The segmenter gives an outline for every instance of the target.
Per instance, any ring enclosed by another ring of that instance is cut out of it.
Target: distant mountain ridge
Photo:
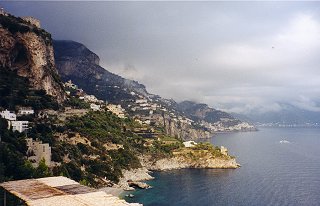
[[[284,103],[279,103],[281,107],[281,109],[277,111],[271,111],[262,113],[260,112],[253,112],[246,114],[245,115],[249,121],[254,123],[257,124],[268,124],[276,126],[279,125],[283,125],[292,126],[297,125],[304,126],[302,125],[316,126],[320,125],[320,112],[315,111],[311,111],[304,109],[298,107],[290,104]]]
[[[233,116],[225,112],[211,108],[206,104],[201,103],[197,103],[190,101],[184,101],[177,104],[177,108],[182,112],[188,117],[193,119],[202,120],[212,123],[218,122],[219,121],[224,118],[224,119],[228,118],[229,119],[235,119]]]
[[[247,124],[242,124],[242,122],[229,114],[209,107],[205,104],[200,104],[189,101],[178,103],[171,99],[162,98],[158,95],[148,93],[145,86],[135,81],[126,79],[118,75],[112,73],[99,66],[99,57],[82,44],[74,41],[55,41],[53,43],[57,68],[62,79],[65,81],[71,80],[89,94],[93,94],[100,99],[108,101],[109,103],[120,104],[129,113],[131,117],[154,121],[155,125],[162,125],[168,135],[177,136],[183,139],[190,139],[204,137],[210,137],[214,131],[234,131],[251,130],[246,127],[251,127]],[[151,114],[146,114],[144,106],[156,104],[159,109]],[[136,101],[145,101],[146,105],[141,107],[137,104]]]

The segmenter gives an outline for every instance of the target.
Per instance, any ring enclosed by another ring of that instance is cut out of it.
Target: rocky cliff
[[[190,101],[184,101],[177,104],[177,109],[190,118],[191,118],[195,120],[203,120],[210,123],[214,123],[220,121],[222,120],[220,119],[231,119],[235,120],[235,118],[231,115],[225,112],[211,108],[207,105],[205,104],[197,103]],[[233,122],[236,123],[234,124],[242,122],[239,120],[237,120]]]
[[[163,114],[161,115],[157,114],[152,116],[153,118],[156,122],[156,124],[164,128],[166,134],[175,137],[179,139],[188,140],[193,140],[201,138],[209,138],[214,134],[205,128],[196,128],[195,126],[182,121],[178,121],[174,118],[171,117],[167,114]]]
[[[18,75],[28,78],[32,88],[39,90],[45,90],[48,95],[52,95],[61,103],[65,98],[65,94],[59,77],[56,70],[55,65],[53,49],[51,39],[51,35],[44,30],[31,23],[28,21],[7,14],[5,15],[0,15],[0,68],[8,68],[17,72]]]
[[[132,95],[129,93],[133,91],[137,93],[146,94],[145,86],[135,81],[125,79],[108,71],[99,65],[99,57],[82,44],[72,41],[53,41],[55,55],[57,68],[61,77],[65,81],[72,80],[76,84],[90,94],[93,94],[99,98],[114,103],[118,103],[125,99],[132,99]]]

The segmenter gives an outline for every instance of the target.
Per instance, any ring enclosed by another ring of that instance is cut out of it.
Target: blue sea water
[[[238,169],[187,169],[152,173],[156,179],[148,182],[154,188],[146,190],[138,190],[133,193],[136,197],[125,199],[130,202],[137,202],[142,203],[146,206],[191,206],[236,205],[257,206],[262,205],[279,206],[288,205],[299,206],[304,205],[309,206],[316,205],[320,205],[320,129],[316,128],[261,128],[256,132],[234,133],[220,134],[209,140],[216,145],[223,145],[227,147],[232,155],[236,156],[238,162],[243,166]],[[280,143],[281,140],[286,140],[290,143]]]

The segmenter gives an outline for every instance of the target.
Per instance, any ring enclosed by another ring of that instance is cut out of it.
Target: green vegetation
[[[46,95],[45,91],[41,90],[33,90],[30,88],[28,79],[17,75],[16,72],[12,71],[9,69],[0,67],[0,106],[7,109],[14,110],[16,106],[28,106],[32,107],[36,110],[44,109],[46,108],[57,109],[59,108],[58,104],[54,101],[52,97],[48,95]]]
[[[32,116],[28,120],[33,122],[32,128],[28,132],[28,137],[41,140],[45,143],[49,143],[52,148],[52,161],[59,163],[54,168],[48,168],[42,160],[37,168],[33,168],[30,162],[25,159],[26,151],[25,134],[15,133],[6,129],[7,127],[5,120],[1,120],[0,165],[0,182],[10,180],[41,177],[53,175],[64,175],[89,186],[97,187],[108,184],[108,180],[116,184],[122,175],[122,170],[126,170],[141,167],[138,156],[142,154],[150,155],[155,159],[167,157],[172,157],[174,152],[183,148],[182,140],[161,134],[161,128],[157,128],[160,135],[158,139],[150,138],[148,139],[138,135],[137,131],[145,131],[144,127],[130,118],[122,119],[107,111],[90,112],[83,116],[74,116],[67,119],[64,123],[60,122],[56,118],[38,119]],[[56,110],[60,107],[50,96],[46,95],[44,91],[37,91],[29,89],[29,83],[27,79],[19,76],[13,71],[6,69],[0,69],[0,106],[7,109],[14,110],[18,106],[31,106],[37,111],[50,108]],[[88,104],[74,97],[70,97],[63,105],[75,108],[88,108]],[[204,145],[198,145],[195,150],[205,149],[218,154],[219,151]]]
[[[65,103],[64,105],[67,106],[69,106],[76,109],[88,109],[90,108],[90,104],[79,99],[75,97],[70,97]]]
[[[211,153],[213,157],[223,157],[223,154],[221,152],[219,147],[216,147],[210,143],[206,142],[202,143],[202,142],[195,145],[196,146],[192,148],[192,149],[196,151],[207,151]]]
[[[24,134],[19,134],[21,133],[14,132],[7,130],[7,123],[5,119],[0,118],[0,135],[1,139],[0,146],[0,182],[11,180],[25,179],[30,178],[35,178],[42,177],[51,176],[51,173],[48,168],[44,163],[40,163],[38,168],[33,168],[31,164],[25,157],[26,151],[27,151],[25,139]]]
[[[144,142],[142,138],[131,132],[132,126],[136,124],[131,120],[124,120],[117,117],[109,112],[90,112],[86,115],[81,117],[73,117],[69,119],[65,125],[60,128],[62,132],[70,134],[77,133],[86,138],[91,142],[86,144],[80,143],[74,145],[66,143],[54,142],[53,153],[53,158],[60,162],[66,154],[71,161],[67,164],[63,164],[59,170],[65,175],[92,186],[97,186],[103,182],[95,180],[98,178],[105,178],[114,182],[118,181],[122,174],[121,170],[126,169],[137,168],[141,166],[137,156],[141,151],[145,149],[143,145]],[[120,149],[112,149],[108,150],[103,144],[115,144],[120,145]],[[78,170],[81,166],[83,166],[83,170]]]
[[[174,150],[182,147],[182,143],[176,139],[168,136],[163,137],[166,141],[153,140],[149,146],[146,146],[147,139],[143,138],[132,132],[141,125],[130,119],[121,119],[111,113],[107,112],[90,112],[81,117],[72,117],[67,120],[65,124],[58,127],[51,126],[52,132],[46,133],[50,129],[45,129],[41,130],[41,134],[45,137],[51,136],[48,134],[58,131],[68,136],[65,141],[57,141],[55,137],[47,141],[52,143],[52,160],[58,162],[63,162],[63,159],[68,158],[61,166],[53,169],[54,175],[64,175],[69,177],[84,184],[97,187],[106,183],[101,179],[106,179],[116,183],[122,175],[122,169],[128,169],[137,168],[141,166],[139,161],[138,156],[142,154],[149,154],[155,158],[160,158],[172,156]],[[69,139],[74,138],[76,134],[80,135],[77,139],[82,138],[82,142],[75,144],[71,144]]]

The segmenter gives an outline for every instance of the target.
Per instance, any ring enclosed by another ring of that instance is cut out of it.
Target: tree
[[[52,176],[51,172],[48,167],[45,163],[45,159],[44,158],[39,162],[39,166],[35,169],[34,176],[33,174],[34,178],[36,178],[47,177]]]

